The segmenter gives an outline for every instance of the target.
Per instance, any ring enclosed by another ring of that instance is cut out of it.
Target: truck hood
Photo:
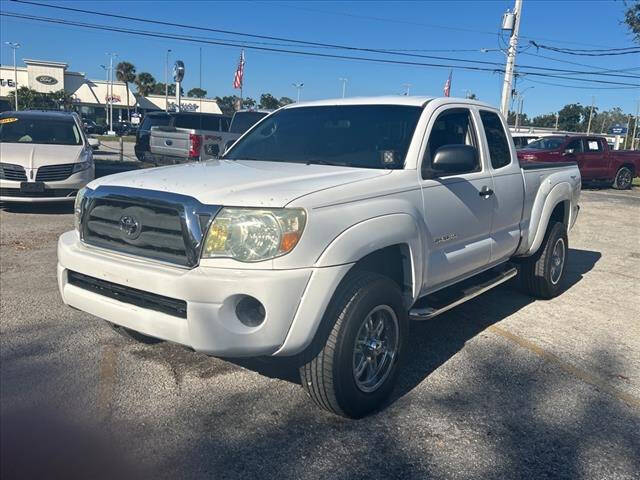
[[[321,190],[388,174],[392,171],[385,170],[319,165],[309,165],[298,163],[238,160],[210,160],[212,161],[185,164],[126,172],[98,179],[90,183],[87,187],[94,189],[100,186],[119,186],[177,193],[193,197],[202,203],[227,206],[282,207],[299,197]]]
[[[23,166],[25,168],[39,168],[40,166],[73,163],[77,162],[84,147],[81,145],[77,146],[17,143],[3,143],[0,143],[0,158],[3,163],[9,163]]]

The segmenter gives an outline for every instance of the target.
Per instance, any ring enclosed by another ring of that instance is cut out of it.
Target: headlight
[[[91,152],[86,152],[82,157],[80,162],[73,164],[72,174],[91,168],[93,165],[93,158]]]
[[[84,198],[86,194],[90,189],[86,187],[80,189],[77,194],[75,198],[74,211],[74,222],[75,228],[80,234],[82,216],[84,208]]]
[[[305,210],[299,209],[265,209],[223,208],[211,225],[207,234],[203,249],[202,258],[228,257],[243,262],[256,262],[271,259],[288,253],[296,246],[302,234],[306,220]]]

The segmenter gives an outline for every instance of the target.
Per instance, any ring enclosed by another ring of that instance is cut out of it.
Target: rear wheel
[[[633,172],[629,167],[623,166],[618,171],[614,180],[613,188],[620,190],[625,190],[630,188],[632,183],[633,177]]]
[[[568,240],[566,228],[562,222],[555,222],[549,225],[542,244],[536,254],[522,261],[520,274],[523,287],[530,294],[538,298],[549,299],[559,295],[561,288],[561,282],[564,276],[568,253]]]
[[[305,354],[304,363],[300,368],[301,383],[316,405],[335,414],[352,418],[359,418],[379,408],[389,396],[395,384],[398,368],[398,363],[403,352],[407,329],[407,313],[400,290],[396,283],[384,276],[368,272],[356,272],[348,277],[341,285],[325,314],[324,333],[320,329],[311,346]]]

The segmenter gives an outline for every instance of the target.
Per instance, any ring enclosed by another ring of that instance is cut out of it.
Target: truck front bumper
[[[74,230],[60,236],[58,247],[58,283],[63,300],[68,305],[114,323],[154,337],[188,346],[199,352],[224,357],[275,355],[292,355],[298,353],[310,343],[333,292],[351,265],[317,268],[306,268],[287,270],[266,270],[199,267],[189,270],[85,246]],[[128,302],[104,295],[69,282],[69,272],[74,272],[127,289],[186,302],[186,318],[158,311]],[[265,320],[257,327],[246,326],[237,318],[236,309],[237,302],[245,295],[253,297],[262,303],[266,312]]]

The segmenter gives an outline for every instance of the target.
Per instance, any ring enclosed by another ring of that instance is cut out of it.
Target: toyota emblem
[[[119,221],[119,226],[121,231],[124,235],[126,239],[133,240],[139,237],[141,232],[141,226],[139,222],[134,216],[130,215],[123,215]]]

